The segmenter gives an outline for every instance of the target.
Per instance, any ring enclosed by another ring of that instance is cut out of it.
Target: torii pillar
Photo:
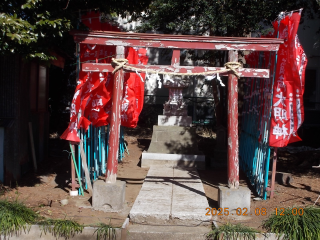
[[[114,77],[114,81],[112,99],[111,117],[110,124],[110,132],[108,146],[108,155],[107,164],[106,179],[106,183],[116,183],[118,163],[119,147],[120,126],[121,122],[121,109],[122,97],[124,77],[123,69],[122,68],[115,72]],[[124,46],[116,46],[116,58],[120,59],[124,57]]]
[[[108,147],[108,155],[106,177],[105,181],[101,180],[95,181],[93,185],[93,189],[92,204],[94,210],[100,210],[108,212],[115,212],[120,211],[124,208],[126,183],[122,181],[117,180],[117,176],[119,147],[119,141],[121,118],[121,108],[123,88],[124,77],[124,73],[122,68],[114,72],[114,81],[112,98],[111,117],[110,124],[110,128]],[[116,58],[120,59],[124,58],[124,46],[116,46]]]
[[[228,73],[228,78],[228,143],[228,153],[227,157],[228,165],[228,187],[219,186],[218,199],[219,207],[224,209],[228,208],[231,212],[238,208],[245,209],[250,213],[251,191],[246,187],[239,187],[239,151],[238,128],[238,78],[233,74]],[[238,50],[229,50],[228,55],[228,62],[238,62]]]
[[[233,74],[229,74],[228,77],[228,184],[229,188],[234,189],[239,189],[239,156],[238,125],[238,78]],[[238,62],[238,51],[233,50],[229,51],[228,62]]]

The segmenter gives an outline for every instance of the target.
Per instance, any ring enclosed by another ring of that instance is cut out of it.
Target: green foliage
[[[11,234],[19,232],[22,230],[26,231],[29,225],[35,222],[39,219],[38,214],[35,213],[35,212],[28,208],[22,203],[17,200],[10,202],[6,200],[0,200],[0,235],[8,236]]]
[[[244,239],[248,240],[255,239],[255,234],[260,232],[256,230],[246,226],[239,224],[233,225],[235,224],[228,223],[224,225],[223,225],[218,228],[214,227],[213,228],[207,235],[207,239],[218,240],[239,240]]]
[[[97,9],[107,14],[116,13],[116,14],[128,12],[139,11],[148,6],[150,0],[141,1],[137,0],[113,0],[109,1],[101,0],[78,0],[74,1],[70,0],[62,1],[55,0],[51,1],[45,0],[2,0],[0,3],[0,54],[17,53],[24,55],[27,58],[38,58],[41,60],[55,59],[50,53],[53,49],[58,48],[66,52],[69,56],[73,56],[74,51],[74,42],[68,32],[74,28],[85,29],[85,27],[79,23],[79,17],[82,10],[93,9]]]
[[[97,235],[97,240],[103,239],[106,240],[116,239],[116,233],[114,228],[108,224],[100,223],[98,224],[98,228],[95,232]]]
[[[82,233],[84,226],[72,220],[62,219],[47,219],[40,222],[39,223],[41,226],[45,234],[48,232],[51,233],[57,238],[63,237],[63,238],[67,239],[74,236],[76,234]]]
[[[54,57],[49,54],[50,47],[52,49],[56,42],[60,40],[55,38],[61,38],[64,33],[68,32],[71,28],[71,20],[57,14],[51,14],[50,10],[47,4],[41,3],[43,2],[39,0],[11,1],[5,0],[0,3],[0,36],[1,34],[0,43],[0,54],[15,53],[23,54],[27,58],[38,58],[42,60],[54,59]]]
[[[196,0],[154,0],[149,6],[149,8],[138,16],[134,16],[142,22],[141,26],[137,27],[136,31],[141,32],[152,31],[169,34],[177,34],[215,36],[240,37],[246,36],[250,33],[267,34],[266,29],[272,30],[271,22],[275,20],[281,11],[289,11],[304,8],[303,14],[310,18],[320,17],[320,13],[319,6],[315,0],[299,0],[295,1],[287,0],[268,1],[250,0]],[[187,50],[188,57],[194,61],[201,60],[203,64],[210,66],[221,66],[225,61],[225,51],[211,51],[201,52],[199,57],[197,51]]]
[[[0,236],[2,235],[5,237],[12,235],[12,234],[21,232],[23,229],[25,233],[29,229],[32,224],[36,224],[40,225],[41,229],[46,235],[47,231],[57,238],[63,238],[67,239],[74,236],[76,234],[82,233],[84,226],[80,224],[75,221],[66,219],[46,219],[42,217],[31,209],[26,207],[23,203],[16,200],[12,202],[6,200],[0,200]],[[109,224],[99,223],[97,230],[93,233],[97,233],[97,239],[116,239],[116,234],[115,229]]]
[[[275,212],[269,219],[264,222],[264,228],[268,231],[276,233],[285,238],[283,239],[294,240],[299,240],[320,239],[320,208],[310,207],[304,209],[302,216],[298,214],[294,215],[297,208],[288,208],[283,211],[280,216],[279,210],[277,216]]]
[[[150,5],[148,10],[141,15],[144,24],[138,30],[142,32],[149,30],[161,31],[165,33],[175,33],[201,35],[222,36],[233,36],[238,37],[247,35],[248,33],[262,29],[263,24],[268,24],[277,17],[280,11],[291,10],[295,10],[304,7],[308,13],[314,13],[314,7],[316,4],[316,0],[309,1],[305,0],[292,1],[288,0],[267,1],[249,0],[214,0],[210,1],[204,0],[154,0]]]

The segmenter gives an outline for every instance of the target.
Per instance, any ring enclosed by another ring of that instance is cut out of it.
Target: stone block
[[[117,180],[116,183],[106,183],[106,182],[102,180],[98,180],[94,182],[93,187],[92,206],[94,210],[99,210],[107,212],[116,212],[120,211],[124,208],[126,183],[122,181]]]
[[[151,167],[139,193],[132,207],[129,215],[132,222],[137,223],[161,224],[165,224],[170,221],[170,217],[172,196],[172,187],[173,169],[167,168],[161,168]]]
[[[202,153],[198,151],[197,139],[195,129],[190,127],[172,126],[153,126],[153,130],[152,139],[147,153],[160,153],[171,154],[198,155]]]
[[[209,231],[211,230],[209,226],[195,226],[197,227],[189,226],[169,226],[171,225],[163,226],[142,225],[136,224],[131,224],[128,228],[127,240],[184,240],[188,239],[197,240],[203,240],[208,239],[206,236]],[[180,224],[183,225],[188,225],[186,224]]]
[[[248,212],[250,212],[251,191],[246,187],[241,187],[240,185],[239,189],[231,189],[227,187],[219,186],[219,190],[218,195],[219,193],[218,199],[218,203],[220,208],[229,208],[229,211],[234,211],[238,208],[241,208],[243,211],[243,208],[247,208]]]
[[[205,155],[193,155],[175,154],[171,154],[153,153],[143,152],[142,154],[141,163],[141,167],[144,168],[152,166],[159,166],[174,167],[195,168],[201,169],[205,169],[206,164],[205,161]]]
[[[137,224],[167,224],[198,225],[196,224],[207,225],[211,225],[211,216],[205,216],[206,208],[209,207],[202,183],[198,173],[195,169],[184,169],[168,167],[163,167],[151,166],[146,178],[130,212],[130,221]]]
[[[206,208],[209,208],[208,202],[204,190],[203,185],[197,171],[192,169],[188,170],[184,169],[180,169],[174,168],[174,182],[172,192],[172,202],[171,215],[172,221],[176,224],[195,225],[199,224],[204,225],[211,225],[211,216],[208,216],[205,214]]]
[[[190,127],[192,123],[192,117],[190,116],[172,116],[162,115],[158,115],[158,125],[161,126],[181,126]]]

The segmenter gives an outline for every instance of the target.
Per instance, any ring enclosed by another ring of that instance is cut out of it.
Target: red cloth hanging
[[[81,128],[87,131],[90,124],[97,127],[101,126],[108,125],[110,121],[109,116],[112,104],[111,100],[113,85],[113,73],[86,72],[80,71],[78,84],[72,104],[70,118],[70,124],[60,138],[76,142],[80,142],[77,130]],[[121,125],[132,128],[137,126],[139,116],[143,107],[144,95],[144,82],[145,74],[126,73],[124,80],[123,100],[121,107]],[[80,62],[91,62],[110,63],[112,57],[115,57],[116,50],[115,46],[108,46],[89,44],[80,44]],[[87,25],[90,30],[105,30],[120,31],[120,29],[105,22],[101,23],[99,18],[100,14],[95,12],[90,12],[82,16],[83,23]],[[129,64],[147,64],[148,58],[146,55],[146,49],[141,49],[127,48],[127,58]]]
[[[277,147],[282,147],[287,146],[287,144],[301,140],[297,133],[298,128],[299,128],[304,120],[304,115],[303,98],[305,78],[305,70],[307,62],[307,59],[302,47],[299,42],[297,32],[301,16],[300,12],[295,12],[285,16],[280,22],[279,28],[277,22],[272,23],[276,32],[279,31],[279,38],[282,38],[286,41],[279,47],[275,81],[273,93],[272,113],[269,142],[270,146]]]
[[[78,126],[78,113],[80,109],[81,97],[84,83],[85,85],[87,73],[81,72],[79,74],[79,79],[77,87],[76,86],[74,97],[73,97],[70,109],[70,122],[67,129],[63,133],[60,138],[63,139],[75,142],[79,142],[80,140],[77,132]]]
[[[144,96],[144,82],[145,74],[140,73],[140,77],[137,73],[126,73],[124,77],[123,98],[121,105],[121,125],[127,127],[133,128],[137,126],[138,120],[143,106]],[[127,59],[129,64],[146,64],[148,60],[145,49],[140,49],[128,48],[128,52]],[[111,110],[111,102],[103,108],[103,112],[101,112],[101,116],[97,122],[97,124],[101,126],[102,123],[109,123],[108,116],[107,116]],[[110,88],[112,89],[112,84]]]

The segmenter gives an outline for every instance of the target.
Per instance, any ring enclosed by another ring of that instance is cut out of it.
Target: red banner
[[[301,16],[299,12],[295,12],[287,15],[279,21],[273,23],[276,33],[278,32],[280,38],[285,40],[284,44],[280,45],[277,62],[276,73],[273,91],[272,113],[269,140],[269,145],[275,147],[282,147],[287,146],[287,144],[301,140],[297,134],[298,129],[304,120],[303,98],[305,78],[305,70],[307,62],[307,59],[302,47],[299,42],[297,32]]]
[[[142,109],[144,98],[144,84],[145,74],[143,73],[135,74],[137,73],[129,73],[125,79],[124,84],[124,92],[121,109],[121,125],[132,128],[136,127],[138,122],[139,115]],[[146,56],[146,49],[139,49],[129,48],[127,59],[130,64],[147,64],[148,59]]]
[[[78,84],[76,88],[75,94],[71,105],[69,126],[61,136],[64,139],[75,142],[80,142],[77,131],[81,128],[87,130],[90,124],[97,127],[109,124],[109,115],[111,108],[111,99],[113,84],[113,75],[109,73],[86,72],[80,71]],[[121,125],[132,128],[137,126],[139,115],[142,109],[144,98],[144,82],[145,74],[127,73],[125,75],[123,98],[121,109]],[[86,44],[80,44],[80,62],[93,62],[110,63],[115,54],[115,46],[92,45]],[[106,30],[119,31],[119,29],[106,23],[100,23],[99,14],[92,12],[82,17],[83,23],[87,25],[90,30]],[[141,49],[127,48],[127,55],[128,63],[133,64],[147,64],[148,59],[145,49]]]

